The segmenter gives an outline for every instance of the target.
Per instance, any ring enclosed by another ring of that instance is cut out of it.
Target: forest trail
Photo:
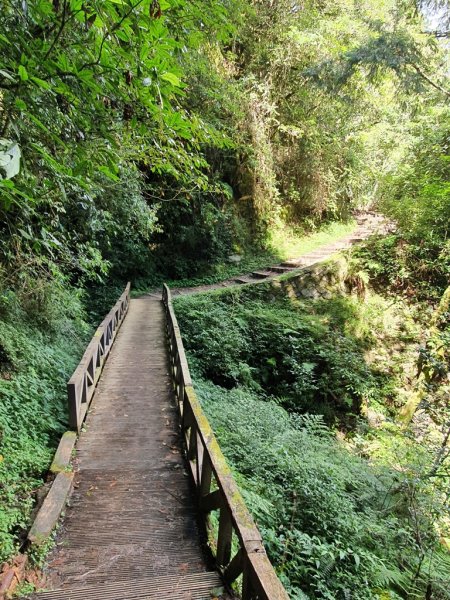
[[[183,454],[166,344],[165,317],[160,296],[147,295],[130,301],[129,312],[121,328],[99,381],[96,393],[78,442],[74,491],[46,571],[45,591],[33,594],[32,598],[47,600],[91,600],[166,599],[205,600],[223,593],[223,583],[204,553],[196,506],[196,497],[190,486]],[[323,261],[336,252],[386,229],[386,221],[377,214],[367,213],[358,217],[358,225],[351,234],[301,257],[263,271],[215,285],[177,290],[178,295],[266,279]]]
[[[219,575],[208,567],[201,545],[201,537],[197,521],[196,498],[190,487],[183,457],[167,354],[164,309],[160,300],[148,297],[131,300],[128,314],[120,330],[100,379],[96,393],[78,442],[74,491],[57,539],[57,544],[50,557],[45,586],[49,591],[34,594],[32,598],[47,600],[122,600],[140,598],[150,600],[202,600],[218,594],[222,586]]]
[[[345,250],[375,234],[385,234],[390,227],[385,217],[377,212],[364,212],[355,216],[357,224],[353,232],[331,243],[322,246],[313,251],[262,270],[257,271],[238,277],[234,277],[215,284],[204,285],[180,288],[170,288],[173,296],[189,294],[240,285],[248,284],[272,279],[282,274],[297,271],[328,259],[337,252]]]

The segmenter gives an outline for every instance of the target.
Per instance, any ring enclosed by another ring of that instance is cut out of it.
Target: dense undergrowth
[[[83,310],[79,299],[70,291],[52,289],[52,296],[47,296],[48,306],[33,307],[31,314],[24,311],[17,297],[12,294],[0,296],[0,337],[1,365],[0,392],[2,400],[0,404],[0,506],[0,562],[9,558],[21,543],[29,525],[30,515],[35,503],[36,495],[46,476],[52,457],[61,435],[67,429],[67,400],[66,383],[80,358],[87,340],[90,329],[84,320]]]
[[[181,303],[180,326],[185,336],[197,372],[203,377],[227,389],[242,385],[257,392],[264,391],[286,407],[299,412],[307,410],[321,414],[329,414],[331,421],[339,410],[344,415],[357,412],[361,398],[372,396],[381,385],[376,373],[367,368],[364,360],[365,340],[354,335],[346,321],[355,323],[358,306],[350,301],[322,302],[312,308],[306,304],[294,310],[290,301],[282,299],[267,301],[268,288],[262,286],[255,293],[260,299],[243,300],[239,289],[227,293],[182,299]]]
[[[433,598],[449,598],[448,584],[449,553],[438,537],[449,538],[447,479],[445,463],[439,463],[439,478],[434,470],[442,445],[441,422],[432,420],[424,407],[419,427],[404,410],[410,399],[418,396],[425,381],[416,375],[419,357],[426,371],[424,352],[417,349],[430,338],[429,325],[436,311],[424,304],[407,302],[400,296],[382,295],[366,288],[364,295],[349,295],[317,300],[293,300],[268,283],[248,287],[178,298],[175,305],[199,395],[246,499],[262,531],[269,554],[292,598],[423,598],[431,589]],[[427,402],[437,410],[446,390],[445,378],[438,383],[435,376],[436,395]],[[363,264],[354,260],[361,278]]]
[[[434,598],[448,598],[447,578],[449,563],[448,550],[437,548],[429,513],[420,513],[420,523],[415,522],[410,513],[411,500],[405,492],[414,487],[413,476],[393,469],[387,465],[362,458],[337,441],[319,416],[290,414],[273,401],[241,388],[227,390],[199,379],[196,387],[206,411],[213,424],[222,449],[233,468],[242,493],[260,528],[268,553],[292,599],[315,598],[342,599],[421,598],[431,580]],[[417,542],[417,526],[425,535],[421,542],[430,546],[422,563],[422,551]],[[414,501],[422,507],[429,500],[415,489]]]

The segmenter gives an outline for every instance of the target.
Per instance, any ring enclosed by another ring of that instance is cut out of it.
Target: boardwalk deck
[[[44,600],[106,599],[123,600],[130,598],[199,600],[211,598],[211,592],[222,585],[216,572],[209,569],[202,551],[195,506],[182,456],[166,350],[163,307],[157,298],[147,297],[131,300],[129,311],[102,374],[90,412],[78,443],[75,487],[58,539],[58,544],[50,559],[46,586],[49,590],[32,596]]]

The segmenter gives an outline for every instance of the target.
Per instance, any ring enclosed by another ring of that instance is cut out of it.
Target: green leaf
[[[178,76],[173,73],[169,72],[166,72],[159,76],[161,77],[159,78],[170,83],[174,86],[177,87],[181,87],[182,83]]]
[[[27,81],[29,78],[28,72],[27,71],[24,65],[19,65],[18,70],[18,74],[21,80],[23,81]]]
[[[2,69],[0,69],[0,75],[6,79],[11,80],[9,81],[14,81],[14,77],[9,73],[6,71]]]
[[[127,33],[124,31],[120,29],[115,32],[115,34],[116,36],[123,41],[128,42],[130,41],[130,39]]]
[[[106,166],[100,166],[99,169],[100,173],[101,172],[110,179],[114,181],[118,181],[121,179],[116,175]]]
[[[20,109],[18,110],[26,111],[27,109],[27,105],[22,99],[18,98],[16,98],[15,103],[16,108]]]
[[[51,85],[47,82],[46,81],[34,76],[33,75],[30,79],[37,85],[42,88],[45,89],[51,89]]]

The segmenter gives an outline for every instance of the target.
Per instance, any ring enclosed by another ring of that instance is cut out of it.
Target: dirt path
[[[246,275],[231,278],[215,284],[204,285],[180,288],[171,288],[173,296],[190,294],[239,285],[254,283],[258,281],[273,279],[281,274],[297,271],[323,261],[327,259],[337,252],[347,249],[376,233],[386,233],[390,226],[384,216],[374,212],[365,212],[356,216],[357,225],[352,233],[333,242],[322,246],[313,251],[296,258],[291,259],[263,270],[255,271]]]

